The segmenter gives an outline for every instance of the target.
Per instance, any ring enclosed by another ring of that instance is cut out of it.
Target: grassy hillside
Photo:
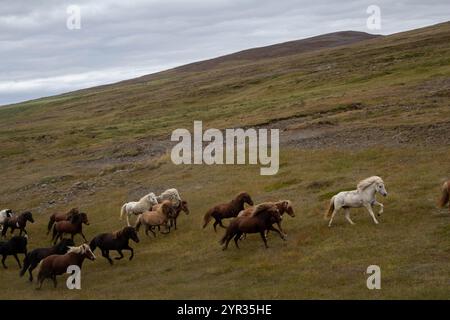
[[[159,192],[169,187],[176,187],[189,202],[192,214],[179,218],[179,230],[152,240],[141,235],[142,242],[134,245],[137,257],[132,261],[121,260],[112,267],[101,257],[83,266],[82,291],[66,290],[61,277],[57,291],[48,284],[39,292],[23,278],[19,278],[16,263],[8,257],[9,270],[0,270],[0,277],[5,285],[0,294],[1,298],[291,298],[448,298],[450,266],[450,216],[447,211],[435,208],[441,182],[449,177],[450,165],[448,161],[450,119],[448,115],[450,90],[450,22],[435,26],[341,46],[284,55],[265,54],[257,59],[227,59],[194,68],[180,68],[112,85],[89,89],[0,108],[0,161],[3,182],[0,187],[0,206],[33,211],[37,222],[29,227],[31,248],[49,244],[44,231],[50,213],[78,206],[88,213],[91,221],[85,232],[89,238],[100,232],[118,230],[124,223],[118,220],[120,205],[149,191]],[[173,166],[167,154],[170,133],[176,128],[192,128],[193,120],[203,120],[205,127],[269,126],[281,129],[281,165],[278,175],[259,177],[259,166]],[[284,218],[283,224],[289,236],[287,243],[271,234],[267,251],[258,236],[249,236],[237,251],[233,246],[223,253],[218,243],[222,233],[201,229],[203,214],[215,203],[228,201],[240,190],[247,190],[257,202],[287,198],[293,201],[297,216]],[[353,210],[355,226],[348,225],[340,214],[333,228],[328,228],[322,215],[331,195],[340,190],[354,187],[359,180],[374,174],[384,177],[389,196],[381,200],[385,205],[385,213],[376,227],[364,210]],[[382,272],[382,291],[369,291],[366,287],[366,267],[372,264],[380,265]]]

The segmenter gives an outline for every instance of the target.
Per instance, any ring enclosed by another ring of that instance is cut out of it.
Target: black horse
[[[6,241],[0,242],[0,255],[2,255],[2,263],[4,268],[6,269],[7,267],[5,263],[7,256],[12,255],[16,260],[19,266],[21,269],[21,265],[19,260],[17,254],[22,253],[26,255],[27,253],[27,237],[25,236],[14,236],[8,241]]]
[[[69,239],[63,239],[57,244],[52,247],[44,248],[38,248],[33,250],[26,255],[23,262],[23,267],[20,273],[21,278],[25,273],[28,269],[29,275],[29,282],[33,281],[33,277],[32,272],[38,265],[40,261],[48,256],[56,254],[56,255],[60,255],[65,254],[68,250],[68,246],[74,246],[73,240]]]
[[[131,255],[129,259],[131,261],[134,255],[134,250],[129,245],[129,239],[131,239],[138,244],[139,239],[135,228],[128,226],[117,232],[113,233],[103,233],[98,235],[90,241],[90,247],[93,252],[98,246],[100,248],[103,257],[107,259],[112,266],[113,262],[109,255],[109,250],[116,250],[120,256],[114,259],[119,260],[124,257],[122,250],[127,250],[131,251]]]

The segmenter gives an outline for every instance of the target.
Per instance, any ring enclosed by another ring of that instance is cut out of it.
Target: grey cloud
[[[385,0],[375,1],[342,1],[318,0],[314,1],[286,0],[124,0],[49,0],[35,1],[17,0],[0,3],[0,55],[2,71],[0,75],[0,105],[64,92],[81,88],[113,82],[150,73],[194,61],[218,56],[240,50],[342,30],[356,30],[370,32],[366,27],[366,8],[373,3],[381,8],[383,35],[446,21],[450,6],[448,0],[402,0],[394,2]],[[70,30],[66,29],[67,5],[78,4],[81,8],[81,30]]]

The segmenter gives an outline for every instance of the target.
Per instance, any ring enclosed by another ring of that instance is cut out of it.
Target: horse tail
[[[55,221],[55,219],[54,215],[51,215],[48,224],[47,236],[49,234],[52,227]]]
[[[136,231],[138,232],[142,223],[141,224],[141,219],[142,215],[139,215],[137,218],[135,226]]]
[[[30,257],[29,255],[31,254],[27,253],[23,261],[23,267],[20,272],[20,277],[22,277],[28,269],[30,265]]]
[[[448,182],[443,183],[442,194],[439,205],[442,209],[449,201],[450,196],[449,193],[449,187]]]
[[[121,208],[120,214],[120,218],[122,221],[123,216],[126,212],[126,202]]]
[[[36,267],[38,275],[38,283],[40,282],[43,277],[42,270],[42,266],[44,259],[42,259],[39,263],[37,267]]]
[[[214,211],[214,209],[210,209],[204,216],[204,221],[203,228],[205,228],[207,226],[211,219],[212,215]]]
[[[335,196],[333,196],[330,201],[329,207],[327,211],[326,210],[325,218],[330,218],[335,208],[334,202]]]

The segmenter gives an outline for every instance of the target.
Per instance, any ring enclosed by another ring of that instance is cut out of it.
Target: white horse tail
[[[333,196],[330,201],[329,207],[325,215],[325,218],[330,218],[335,208],[334,202],[335,196]]]
[[[138,232],[142,223],[141,224],[141,220],[142,214],[140,214],[137,218],[135,225],[135,228],[137,232]]]
[[[449,192],[449,187],[448,182],[445,182],[442,187],[442,194],[439,205],[440,205],[441,209],[442,208],[446,205],[449,200],[450,197]]]
[[[122,221],[123,216],[126,212],[126,204],[127,206],[126,202],[121,208],[120,214],[120,218]]]

